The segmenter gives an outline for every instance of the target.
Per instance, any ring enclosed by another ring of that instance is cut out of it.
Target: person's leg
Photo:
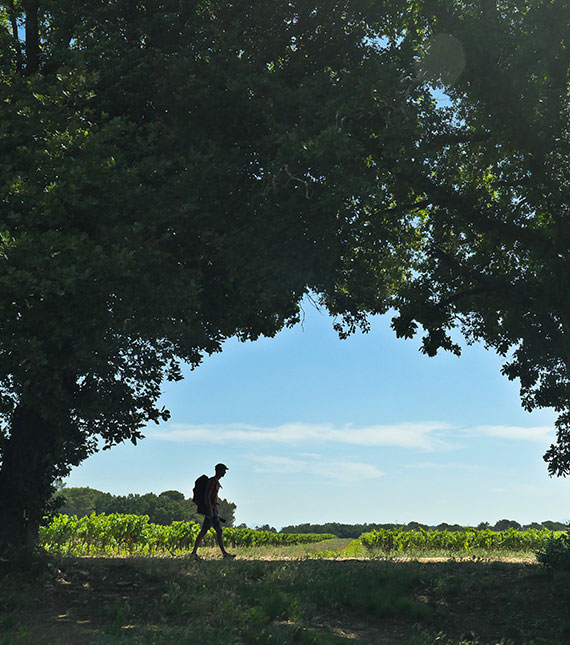
[[[217,527],[216,530],[217,541],[224,558],[235,558],[235,555],[227,552],[225,549],[223,540],[223,536],[221,527]]]
[[[196,555],[197,551],[197,550],[201,544],[202,541],[205,534],[207,533],[207,529],[205,530],[202,528],[196,538],[192,552],[193,555]]]
[[[235,557],[230,554],[225,550],[223,538],[223,534],[221,524],[216,511],[213,519],[213,526],[215,530],[216,534],[217,543],[224,557]]]
[[[223,535],[222,530],[220,525],[215,526],[215,527],[217,542],[222,554],[226,553],[223,540]]]
[[[202,542],[203,538],[208,531],[211,525],[211,521],[207,516],[204,520],[202,527],[197,537],[192,551],[192,555],[197,555],[197,550]]]

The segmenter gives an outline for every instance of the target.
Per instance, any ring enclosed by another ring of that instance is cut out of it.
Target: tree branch
[[[460,219],[470,226],[475,223],[482,232],[496,232],[507,240],[521,242],[531,245],[539,244],[543,246],[548,243],[546,237],[538,231],[523,227],[511,222],[503,221],[484,212],[477,202],[479,198],[475,195],[460,193],[450,188],[439,185],[426,177],[422,177],[418,175],[413,176],[400,173],[401,178],[417,189],[427,195],[435,206],[452,209]]]
[[[392,208],[384,209],[380,209],[373,212],[372,215],[384,215],[394,213],[400,213],[424,208],[432,203],[432,200],[422,200],[412,203],[399,205]]]
[[[447,133],[434,136],[427,140],[427,145],[439,145],[443,146],[450,145],[455,145],[465,143],[483,143],[489,141],[491,134],[486,132],[459,132]]]
[[[466,289],[453,294],[444,300],[440,300],[437,304],[438,307],[445,307],[465,297],[480,295],[486,293],[495,292],[499,290],[488,286],[482,286],[480,287],[475,287],[471,289]]]
[[[455,257],[439,246],[434,246],[432,249],[433,254],[441,261],[453,268],[458,275],[475,285],[466,288],[439,301],[437,306],[446,306],[459,300],[464,297],[483,294],[484,293],[496,293],[515,290],[517,288],[499,275],[491,276],[483,274],[479,271],[463,264]]]

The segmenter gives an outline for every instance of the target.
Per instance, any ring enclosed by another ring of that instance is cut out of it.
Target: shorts
[[[222,529],[217,509],[213,513],[213,518],[209,518],[208,516],[205,516],[202,526],[202,530],[209,530],[212,526],[215,530]]]

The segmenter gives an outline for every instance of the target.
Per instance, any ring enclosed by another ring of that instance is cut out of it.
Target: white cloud
[[[202,425],[172,425],[163,430],[150,430],[147,435],[152,439],[178,443],[227,444],[234,443],[264,445],[280,445],[298,448],[302,446],[309,449],[326,445],[349,445],[357,447],[394,447],[426,452],[446,452],[468,439],[481,436],[518,441],[534,441],[544,443],[554,439],[554,429],[550,426],[530,426],[487,425],[459,427],[440,422],[422,422],[387,425],[374,425],[359,427],[351,425],[337,426],[330,424],[313,424],[300,422],[267,427],[238,424]]]
[[[494,426],[478,426],[473,429],[477,434],[482,434],[488,436],[514,440],[535,441],[542,442],[549,441],[554,439],[554,430],[552,426],[535,426],[529,427],[517,426],[498,425]]]
[[[255,471],[274,474],[305,473],[349,483],[380,477],[384,474],[373,465],[361,462],[343,461],[322,458],[317,455],[303,455],[307,458],[292,458],[277,456],[264,456],[252,457],[256,464]]]
[[[256,470],[258,472],[283,473],[293,473],[302,471],[306,462],[301,460],[278,456],[262,456],[258,457],[254,457],[253,460],[258,463]]]
[[[424,462],[404,464],[404,468],[416,470],[418,469],[435,470],[459,470],[464,472],[469,471],[476,471],[489,470],[488,466],[482,465],[457,462],[451,462],[444,461],[440,462]]]
[[[433,422],[424,423],[404,423],[392,425],[380,425],[357,427],[350,425],[339,427],[323,424],[293,423],[270,427],[264,427],[232,424],[215,426],[172,425],[166,431],[151,431],[148,435],[154,439],[176,442],[222,443],[237,442],[274,443],[296,445],[312,442],[319,443],[332,443],[371,447],[390,446],[430,451],[449,448],[449,444],[441,438],[441,434],[454,428],[448,424]]]

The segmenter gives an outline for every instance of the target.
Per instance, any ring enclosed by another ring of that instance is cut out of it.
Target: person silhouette
[[[218,494],[221,487],[220,480],[226,473],[229,467],[222,463],[218,463],[215,467],[215,475],[209,478],[205,488],[203,505],[198,504],[200,513],[204,512],[204,520],[200,531],[195,541],[192,554],[195,558],[199,558],[197,551],[205,535],[212,526],[216,533],[217,543],[222,553],[224,558],[234,558],[235,555],[227,552],[224,546],[221,522],[218,512],[219,500]]]

